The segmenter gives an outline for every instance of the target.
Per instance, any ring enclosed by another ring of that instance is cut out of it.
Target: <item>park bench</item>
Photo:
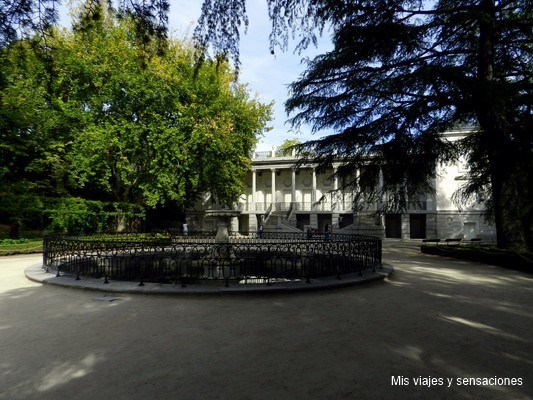
[[[480,243],[482,239],[480,238],[472,238],[471,240],[470,238],[471,245],[478,244]]]
[[[441,239],[435,238],[433,239],[423,239],[422,243],[431,243],[440,244],[438,243],[442,240]]]
[[[445,243],[448,245],[452,244],[459,245],[459,244],[462,240],[462,238],[447,238],[446,240],[445,238]]]

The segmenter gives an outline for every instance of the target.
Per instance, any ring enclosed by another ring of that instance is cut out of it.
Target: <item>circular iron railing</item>
[[[231,283],[263,283],[270,284],[281,281],[306,280],[323,277],[336,277],[340,280],[343,274],[360,273],[381,267],[382,248],[380,239],[372,236],[333,234],[326,236],[295,233],[264,233],[262,237],[239,235],[230,237],[229,242],[219,243],[215,241],[214,234],[176,237],[166,237],[162,235],[140,234],[97,235],[83,236],[50,235],[43,238],[43,266],[48,272],[55,271],[57,275],[73,275],[77,280],[84,276],[104,278],[104,283],[114,280],[138,281],[141,286],[146,282],[173,283],[212,283],[223,282],[227,286]]]

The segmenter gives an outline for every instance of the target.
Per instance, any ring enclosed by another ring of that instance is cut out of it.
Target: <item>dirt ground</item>
[[[12,256],[0,258],[0,400],[63,399],[89,400],[186,399],[418,399],[533,399],[533,276],[509,269],[421,254],[415,243],[384,242],[384,260],[396,268],[391,277],[383,281],[355,287],[306,293],[217,296],[173,296],[112,294],[38,284],[25,279],[24,269],[39,262],[40,256]]]

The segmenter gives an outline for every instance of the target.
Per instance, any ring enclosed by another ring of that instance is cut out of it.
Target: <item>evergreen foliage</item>
[[[58,22],[58,9],[60,2],[59,0],[3,0],[0,3],[0,49],[15,41],[28,36],[33,36],[36,31],[44,36],[49,29]]]
[[[450,162],[464,155],[471,169],[469,182],[456,197],[464,200],[475,194],[485,201],[495,220],[499,246],[522,249],[533,244],[533,185],[528,177],[532,175],[532,43],[533,9],[531,1],[457,0],[428,1],[268,0],[273,27],[271,38],[272,45],[286,48],[291,33],[299,32],[302,39],[296,47],[301,49],[316,40],[316,34],[328,28],[332,33],[334,49],[311,60],[302,76],[290,86],[290,97],[286,104],[293,125],[310,124],[315,133],[334,131],[331,135],[304,143],[300,149],[313,153],[312,160],[325,169],[335,160],[344,162],[338,172],[345,185],[356,186],[363,202],[378,201],[383,209],[405,210],[409,201],[431,190],[437,162]],[[470,127],[472,132],[462,141],[450,143],[441,136],[442,132],[460,126]],[[225,17],[206,13],[210,20],[197,30],[199,37],[209,44],[209,28]],[[223,42],[218,39],[210,43],[224,46],[220,51],[232,51],[239,36],[234,35]],[[228,6],[228,13],[237,11]]]

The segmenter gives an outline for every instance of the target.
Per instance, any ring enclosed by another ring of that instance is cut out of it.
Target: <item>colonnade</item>
[[[277,173],[281,171],[284,168],[276,168],[274,167],[261,169],[256,167],[252,171],[252,204],[248,211],[256,211],[255,206],[258,202],[257,193],[257,176],[258,172],[270,171],[271,176],[270,178],[271,182],[270,189],[272,211],[276,211],[276,197],[277,193],[276,184],[276,179]],[[317,191],[317,175],[315,167],[309,167],[312,172],[311,199],[311,209],[313,209],[318,200]],[[290,203],[297,203],[297,198],[296,193],[297,189],[296,184],[296,176],[297,172],[295,168],[291,168],[291,198]],[[336,166],[333,170],[333,190],[336,191],[339,186],[336,174]]]

